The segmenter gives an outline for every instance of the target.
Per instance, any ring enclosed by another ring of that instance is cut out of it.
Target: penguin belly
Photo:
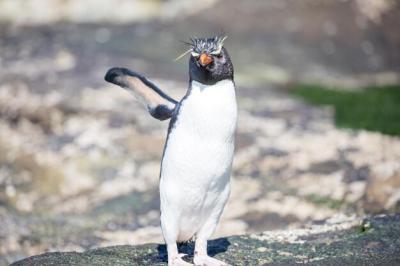
[[[166,145],[162,162],[160,185],[161,212],[163,231],[167,230],[167,234],[173,235],[180,242],[190,240],[201,228],[210,216],[220,215],[229,197],[230,185],[230,176],[234,150],[234,139],[237,117],[237,110],[234,85],[231,80],[222,80],[213,85],[204,85],[194,81],[189,94],[180,104],[175,123],[170,131]]]

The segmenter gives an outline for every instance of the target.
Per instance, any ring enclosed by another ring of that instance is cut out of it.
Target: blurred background
[[[313,220],[322,220],[335,215],[359,215],[400,211],[400,2],[394,0],[204,0],[0,0],[0,265],[47,251],[78,251],[99,246],[160,242],[158,182],[160,161],[168,123],[155,120],[127,93],[103,80],[104,73],[112,66],[124,66],[145,74],[178,100],[184,95],[188,80],[187,57],[175,63],[174,58],[187,49],[183,42],[194,36],[201,37],[224,33],[229,37],[225,42],[234,63],[239,107],[239,119],[231,198],[214,237],[300,227]]]

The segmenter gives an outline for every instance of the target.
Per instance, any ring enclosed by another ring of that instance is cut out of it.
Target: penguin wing
[[[135,72],[125,68],[112,68],[106,72],[105,79],[106,81],[117,85],[123,88],[134,95],[147,109],[152,116],[157,119],[161,120],[165,120],[170,118],[177,104],[177,101],[167,95],[160,89],[145,77]]]

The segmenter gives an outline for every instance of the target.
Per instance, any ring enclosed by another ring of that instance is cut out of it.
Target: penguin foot
[[[171,258],[171,260],[169,260],[168,266],[193,266],[193,264],[187,262],[182,259],[182,257],[186,256],[188,254],[183,254],[181,253],[177,255],[176,256]]]
[[[194,257],[194,265],[199,266],[232,266],[224,262],[208,256],[205,255],[201,256],[199,255]]]

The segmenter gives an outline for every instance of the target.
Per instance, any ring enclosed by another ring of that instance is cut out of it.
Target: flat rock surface
[[[309,228],[283,231],[267,232],[260,234],[222,238],[210,241],[209,248],[210,254],[233,265],[292,265],[306,263],[310,265],[398,265],[400,261],[400,214],[395,215],[379,216],[365,219],[344,217],[329,220],[322,224],[309,226]],[[12,266],[45,265],[166,265],[166,250],[164,245],[148,244],[137,246],[114,246],[88,250],[82,253],[74,252],[61,252],[47,253],[29,258],[13,263]],[[181,252],[189,254],[186,258],[190,262],[193,254],[193,244],[187,244],[180,247]]]

